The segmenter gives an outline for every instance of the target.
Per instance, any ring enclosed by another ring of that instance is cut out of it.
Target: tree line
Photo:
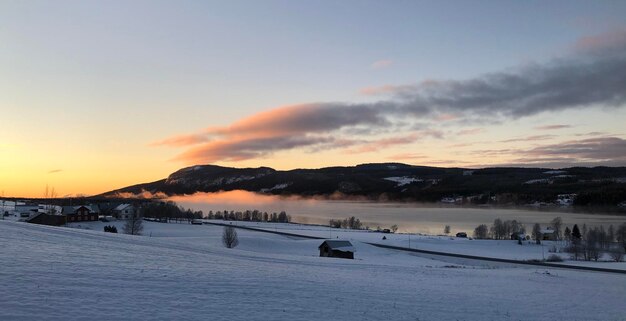
[[[201,211],[193,211],[177,205],[174,201],[169,201],[165,202],[151,202],[144,205],[141,210],[143,218],[152,218],[161,221],[169,222],[170,221],[187,221],[191,222],[194,219],[214,219],[236,221],[274,222],[283,223],[287,223],[291,222],[291,216],[284,211],[270,213],[257,210],[233,211],[224,210],[215,212],[209,211],[206,215]]]
[[[208,219],[215,219],[235,221],[243,221],[264,222],[287,223],[291,222],[291,216],[284,211],[279,212],[281,213],[272,212],[274,213],[262,212],[258,210],[234,211],[230,211],[227,210],[223,211],[218,211],[214,213],[210,210],[206,217]]]
[[[616,228],[612,224],[606,229],[602,226],[589,228],[584,224],[581,230],[576,223],[571,230],[565,225],[560,217],[556,217],[549,224],[550,232],[553,233],[552,239],[559,241],[567,241],[565,250],[571,254],[573,259],[577,260],[581,258],[585,260],[598,260],[606,253],[615,261],[622,261],[626,250],[626,223],[623,223]],[[530,236],[526,236],[526,229],[523,224],[515,220],[508,220],[504,221],[497,217],[491,226],[483,224],[476,227],[473,234],[475,239],[493,239],[497,240],[510,239],[517,239],[520,245],[523,240],[529,240],[531,236],[537,244],[540,244],[544,237],[544,231],[539,223],[534,224]]]

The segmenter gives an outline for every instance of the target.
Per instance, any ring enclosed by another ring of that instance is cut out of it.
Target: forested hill
[[[601,205],[616,206],[626,200],[626,167],[576,167],[560,169],[522,168],[494,168],[474,169],[415,166],[397,163],[381,163],[377,164],[364,164],[351,167],[332,167],[317,169],[300,169],[281,171],[266,167],[252,168],[233,168],[210,165],[201,165],[184,168],[173,173],[164,180],[131,186],[101,194],[106,197],[122,194],[163,193],[170,196],[206,192],[241,190],[274,195],[320,196],[332,198],[361,198],[385,201],[391,200],[435,202],[440,201],[463,203],[527,204],[537,202],[555,203],[559,194],[577,194],[574,199],[574,205]]]

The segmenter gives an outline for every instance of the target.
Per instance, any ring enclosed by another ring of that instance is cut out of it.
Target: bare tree
[[[621,243],[625,251],[626,249],[626,223],[623,223],[617,227],[615,238],[616,236],[617,241]]]
[[[572,238],[570,245],[567,249],[567,252],[571,253],[573,260],[577,260],[582,256],[583,252],[583,247],[581,244],[581,240],[577,238]]]
[[[539,224],[540,223],[535,223],[532,230],[532,237],[536,240],[536,244],[541,244],[542,233],[541,232],[541,228]]]
[[[136,211],[126,220],[126,221],[124,225],[123,230],[125,234],[136,235],[141,235],[141,234],[143,230],[143,220],[140,214]]]
[[[447,235],[450,234],[451,229],[450,226],[451,225],[445,225],[444,229],[444,233]]]
[[[584,259],[587,261],[593,260],[597,261],[602,256],[601,245],[602,236],[599,228],[596,227],[588,230],[583,243],[583,251]]]
[[[561,228],[563,224],[562,221],[561,217],[556,217],[550,223],[552,227],[556,234],[556,239],[559,240],[561,239]]]
[[[616,247],[609,251],[610,256],[615,262],[619,262],[623,261],[624,257],[624,252],[625,252],[623,248],[619,246]]]
[[[611,224],[608,229],[607,234],[607,238],[609,242],[613,242],[615,239],[615,230],[613,225]]]
[[[477,239],[486,239],[488,235],[488,229],[487,225],[483,224],[482,224],[475,228],[474,233],[474,237]]]
[[[396,232],[398,229],[398,225],[395,225],[395,224],[391,226],[391,230],[393,233],[397,233]]]
[[[234,227],[228,226],[223,229],[222,241],[225,247],[229,248],[233,248],[237,246],[239,242],[238,239],[237,233]]]
[[[44,195],[45,200],[46,199],[47,203],[45,207],[46,214],[53,215],[57,214],[57,211],[56,206],[50,203],[50,199],[56,198],[57,194],[54,187],[50,188],[47,184],[45,190]]]

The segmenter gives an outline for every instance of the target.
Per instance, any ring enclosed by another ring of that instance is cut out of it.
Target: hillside
[[[626,167],[597,167],[591,168],[577,167],[560,169],[522,168],[495,168],[473,169],[414,166],[396,163],[361,164],[353,167],[332,167],[317,169],[300,169],[281,171],[266,167],[252,168],[233,168],[210,165],[201,165],[184,168],[173,173],[165,179],[149,183],[130,186],[102,194],[108,196],[145,193],[156,194],[163,193],[169,196],[207,192],[238,190],[277,195],[320,196],[335,198],[359,197],[374,200],[390,200],[436,202],[446,198],[456,199],[463,197],[462,201],[477,204],[526,204],[534,202],[554,202],[559,194],[577,194],[575,205],[615,206],[626,200]]]

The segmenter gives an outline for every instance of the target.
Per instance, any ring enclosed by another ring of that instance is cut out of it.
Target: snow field
[[[330,259],[317,257],[318,240],[304,240],[238,229],[241,245],[234,249],[226,249],[221,244],[221,227],[204,225],[145,223],[144,237],[100,232],[106,223],[96,222],[82,224],[92,230],[34,225],[25,223],[0,221],[0,320],[131,320],[448,320],[625,320],[626,277],[614,274],[525,268],[505,268],[491,269],[457,265],[416,257],[410,254],[380,249],[355,241],[357,260]]]

